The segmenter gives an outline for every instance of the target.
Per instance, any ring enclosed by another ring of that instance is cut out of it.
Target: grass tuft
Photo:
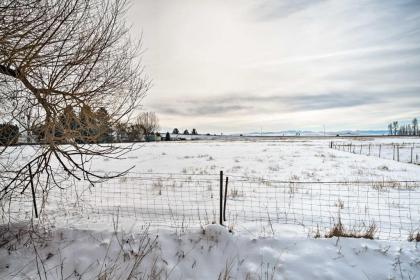
[[[415,233],[413,232],[409,234],[408,241],[411,242],[420,242],[420,232]]]
[[[360,231],[353,230],[349,230],[345,228],[341,221],[341,220],[340,216],[337,223],[331,228],[327,234],[325,234],[325,238],[339,237],[356,238],[374,239],[374,236],[377,230],[377,228],[376,224],[372,223],[366,230],[358,230]]]

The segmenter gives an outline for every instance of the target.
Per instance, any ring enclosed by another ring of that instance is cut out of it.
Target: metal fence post
[[[223,215],[223,220],[226,221],[226,208],[227,198],[228,186],[228,182],[229,178],[227,177],[226,176],[225,187],[224,194],[224,198]]]
[[[219,217],[219,221],[220,225],[223,225],[223,171],[220,171],[220,202]]]
[[[38,214],[36,202],[35,192],[33,182],[33,177],[30,163],[28,166],[30,178],[30,182],[32,193],[33,203],[35,215],[36,218],[38,218]]]

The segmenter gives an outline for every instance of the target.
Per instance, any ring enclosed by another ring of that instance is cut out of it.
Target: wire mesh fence
[[[374,144],[352,143],[334,142],[330,142],[330,148],[338,150],[352,153],[357,154],[361,154],[369,156],[373,156],[381,158],[390,159],[403,162],[416,164],[420,164],[420,145],[417,143],[388,143]]]
[[[183,229],[196,228],[211,223],[219,223],[224,209],[226,220],[225,225],[237,231],[245,230],[266,235],[279,234],[274,230],[277,225],[300,225],[304,231],[310,235],[324,236],[339,222],[345,230],[353,233],[362,232],[374,226],[375,230],[374,237],[380,239],[407,239],[409,235],[420,231],[420,182],[414,181],[305,182],[283,181],[235,176],[229,176],[228,185],[223,179],[223,189],[220,188],[221,183],[219,174],[212,175],[168,174],[137,174],[131,173],[124,177],[90,186],[83,182],[66,187],[51,189],[48,193],[38,190],[36,196],[40,211],[40,220],[49,222],[59,226],[86,227],[109,226],[117,218],[121,224],[137,223],[159,228],[170,228]],[[33,203],[31,193],[17,194],[11,196],[9,200],[2,202],[2,222],[18,222],[33,218]],[[223,197],[226,191],[226,203]]]
[[[387,181],[377,182],[291,182],[262,180],[258,181],[252,180],[234,180],[231,189],[227,208],[230,216],[228,220],[235,221],[239,224],[246,222],[255,222],[260,223],[262,228],[269,232],[272,224],[295,224],[304,226],[310,234],[324,236],[336,225],[340,223],[347,232],[356,235],[365,232],[373,226],[375,230],[375,237],[382,239],[405,239],[413,232],[418,231],[420,226],[420,192],[419,188],[420,182],[397,181],[391,182]]]

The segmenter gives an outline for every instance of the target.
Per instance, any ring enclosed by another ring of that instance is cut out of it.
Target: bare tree
[[[388,125],[389,135],[393,135],[393,124],[391,123],[389,124]]]
[[[149,83],[143,73],[143,68],[139,58],[141,46],[130,39],[129,31],[123,19],[128,4],[126,0],[2,0],[0,6],[0,116],[11,122],[15,122],[30,136],[36,129],[43,139],[43,143],[28,157],[16,152],[17,148],[4,147],[0,153],[10,159],[0,162],[0,199],[15,189],[21,188],[21,192],[25,191],[31,181],[46,187],[52,184],[58,185],[58,179],[65,180],[69,177],[79,180],[83,178],[93,183],[110,177],[89,170],[87,163],[95,156],[105,156],[119,159],[130,147],[123,148],[110,145],[86,145],[82,143],[92,143],[103,134],[99,131],[95,131],[90,121],[100,108],[104,108],[108,114],[107,121],[109,126],[128,121],[132,112],[139,106],[149,87]],[[76,124],[71,121],[63,121],[62,114],[70,114],[70,109],[75,114],[83,115],[85,119],[78,119]]]
[[[418,135],[419,133],[418,134],[419,130],[418,127],[418,122],[417,118],[414,118],[412,121],[413,131],[413,135]]]
[[[157,131],[159,128],[159,120],[155,113],[153,112],[144,112],[137,117],[135,125],[139,127],[142,131],[144,136],[150,135]]]
[[[397,134],[399,126],[398,121],[394,121],[392,124],[394,132],[394,135],[398,135]]]

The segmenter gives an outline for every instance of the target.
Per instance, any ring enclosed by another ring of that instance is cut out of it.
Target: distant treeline
[[[94,110],[88,106],[84,106],[78,111],[68,105],[55,121],[51,122],[47,126],[44,121],[37,124],[33,124],[28,127],[19,126],[9,123],[0,124],[0,146],[13,145],[19,143],[40,143],[40,144],[52,142],[64,144],[78,143],[83,144],[132,142],[149,141],[160,141],[183,140],[183,138],[176,137],[175,139],[171,139],[171,134],[168,132],[162,136],[159,131],[159,122],[158,118],[154,112],[144,112],[140,114],[130,122],[114,121],[106,109],[102,107]],[[176,128],[172,131],[172,135],[198,135],[197,129],[193,128],[190,132],[187,128],[182,133]]]
[[[399,124],[397,120],[389,124],[388,125],[389,136],[390,135],[413,136],[418,136],[420,135],[417,118],[414,118],[411,123],[402,125]]]
[[[131,122],[114,121],[105,108],[101,107],[96,110],[91,109],[89,106],[83,106],[77,113],[70,105],[63,110],[58,119],[48,124],[41,122],[33,124],[28,127],[19,126],[9,123],[0,124],[0,145],[4,146],[17,144],[20,135],[21,137],[19,142],[30,143],[47,143],[52,142],[65,144],[74,143],[87,144],[100,143],[127,142],[168,140],[168,136],[162,138],[158,131],[159,123],[157,116],[154,112],[145,112],[141,114]]]

